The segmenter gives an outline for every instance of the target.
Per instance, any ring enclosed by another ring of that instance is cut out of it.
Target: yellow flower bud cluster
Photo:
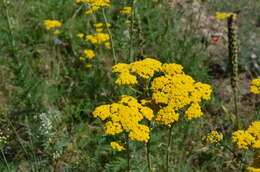
[[[219,141],[223,140],[223,135],[222,134],[217,132],[216,130],[212,130],[208,135],[203,137],[202,140],[206,141],[206,142],[211,144],[214,143],[221,142]]]
[[[150,131],[149,127],[141,123],[145,119],[150,120],[154,117],[152,109],[149,108],[141,105],[134,97],[128,96],[122,96],[121,100],[117,103],[113,103],[108,105],[102,105],[98,107],[94,110],[93,115],[96,119],[98,116],[101,120],[105,121],[105,132],[110,135],[114,135],[119,134],[123,132],[127,133],[129,138],[133,140],[144,142],[148,142],[148,141],[150,137]]]
[[[260,94],[260,79],[255,79],[253,80],[252,80],[250,88],[250,92],[256,94]]]
[[[249,149],[250,147],[254,149],[260,149],[260,121],[256,121],[251,124],[247,130],[240,130],[233,132],[232,137],[232,142],[236,143],[237,147],[241,149]]]
[[[115,142],[111,142],[110,144],[112,148],[117,150],[120,151],[125,150],[127,149],[123,146],[119,144],[121,143]]]
[[[120,11],[121,14],[131,14],[132,12],[132,7],[128,6],[125,7],[121,10]]]
[[[57,28],[61,27],[62,23],[57,20],[45,20],[44,23],[45,28],[48,30],[52,30],[52,32],[54,35],[58,35],[60,32],[59,28],[58,30]]]
[[[89,10],[85,11],[85,14],[91,14],[98,10],[102,7],[110,7],[110,0],[75,0],[76,3],[87,3],[90,8]]]
[[[222,20],[224,20],[231,16],[233,16],[236,21],[237,15],[233,13],[226,13],[220,12],[216,12],[216,18]]]

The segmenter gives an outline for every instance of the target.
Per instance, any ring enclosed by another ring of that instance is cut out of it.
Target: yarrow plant
[[[129,64],[123,63],[118,63],[112,67],[112,72],[117,74],[117,79],[115,80],[115,84],[126,87],[135,91],[137,95],[143,99],[137,99],[131,96],[124,95],[118,103],[114,103],[107,105],[102,105],[96,108],[93,113],[94,117],[98,117],[103,121],[105,121],[105,131],[107,134],[114,135],[124,133],[132,140],[148,143],[150,138],[150,129],[149,122],[154,122],[160,125],[164,125],[170,128],[170,136],[171,134],[172,124],[177,121],[182,114],[188,120],[201,117],[203,114],[200,104],[202,100],[209,100],[211,95],[211,87],[207,84],[197,82],[190,76],[184,73],[181,65],[173,63],[162,63],[156,59],[148,58],[140,61],[136,61]],[[119,143],[112,142],[111,145],[114,149],[120,150],[124,150]]]

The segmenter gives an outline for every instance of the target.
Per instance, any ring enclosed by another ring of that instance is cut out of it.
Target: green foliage
[[[225,99],[219,94],[222,90],[213,76],[209,76],[208,72],[211,61],[201,37],[196,31],[194,23],[182,23],[183,18],[189,9],[182,8],[180,4],[176,4],[165,1],[135,1],[135,24],[123,24],[129,17],[119,14],[119,10],[127,5],[131,7],[131,2],[113,0],[110,7],[99,11],[94,15],[84,15],[86,6],[77,4],[72,0],[18,1],[12,1],[2,0],[0,6],[0,130],[7,139],[7,143],[2,145],[0,138],[0,171],[105,171],[110,172],[127,171],[127,157],[126,152],[117,152],[108,145],[114,139],[103,134],[101,121],[93,118],[92,113],[97,106],[114,102],[120,95],[133,92],[113,84],[116,76],[111,73],[111,68],[114,64],[113,54],[112,50],[94,46],[76,37],[77,33],[91,34],[94,30],[93,23],[106,22],[103,14],[112,25],[110,29],[113,39],[115,54],[119,62],[130,62],[132,58],[139,60],[146,57],[155,58],[165,63],[177,63],[183,65],[185,72],[201,82],[208,82],[215,89],[211,102],[204,104],[205,114],[203,120],[197,120],[190,122],[183,119],[181,124],[174,125],[173,130],[172,149],[170,153],[170,171],[188,172],[193,171],[242,171],[242,167],[238,165],[239,159],[222,146],[216,147],[211,147],[202,143],[200,139],[212,129],[218,129],[226,134],[224,145],[231,147],[230,140],[230,134],[232,130],[232,101]],[[257,0],[248,1],[236,0],[228,1],[211,0],[202,3],[209,11],[209,16],[217,11],[223,11],[240,12],[238,24],[240,44],[239,54],[241,70],[245,74],[249,73],[255,76],[259,75],[260,69],[256,66],[260,63],[259,59],[251,59],[252,53],[259,57],[260,53],[258,45],[259,41],[254,35],[259,34],[259,13],[260,5]],[[167,149],[167,137],[166,128],[151,125],[152,132],[150,146],[150,157],[153,171],[160,171],[165,168],[164,154]],[[130,142],[131,152],[131,171],[148,171],[145,146],[143,143]],[[244,93],[246,101],[241,101],[241,120],[244,127],[257,118],[259,111],[257,98],[247,98]],[[61,34],[57,36],[53,35],[44,28],[43,23],[45,19],[55,19],[62,22]],[[84,50],[90,48],[98,52],[94,60],[92,68],[85,68],[79,58]],[[249,162],[253,154],[243,155],[245,162]],[[225,81],[225,77],[221,76],[219,83]],[[248,110],[243,112],[243,106]],[[128,55],[132,50],[132,57]],[[235,150],[238,155],[242,153]],[[250,71],[250,65],[254,66]],[[132,43],[130,37],[132,33]]]

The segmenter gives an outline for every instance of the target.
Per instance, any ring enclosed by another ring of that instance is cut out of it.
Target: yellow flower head
[[[81,38],[85,37],[84,36],[84,34],[82,33],[80,33],[76,35],[76,37]]]
[[[133,85],[138,83],[137,78],[136,76],[131,74],[128,72],[122,72],[124,73],[120,73],[116,81],[115,82],[116,84],[121,85]]]
[[[134,20],[127,20],[123,23],[127,24],[136,23],[136,21]]]
[[[153,76],[155,72],[159,72],[161,69],[161,62],[158,61],[154,59],[148,58],[145,59],[141,61],[137,61],[130,64],[130,71],[131,73],[135,73],[141,77],[142,78],[147,79]]]
[[[95,27],[98,28],[103,27],[103,23],[97,23],[92,25]]]
[[[248,167],[247,168],[247,172],[260,172],[260,155],[258,154],[257,153],[254,157],[253,163]]]
[[[54,33],[52,34],[57,35],[61,33],[61,31],[57,29],[52,32]]]
[[[208,143],[213,144],[211,143],[216,143],[222,140],[223,140],[223,135],[222,134],[217,132],[216,130],[212,130],[208,135],[203,137],[203,141],[204,140]]]
[[[113,103],[109,105],[103,105],[98,107],[94,110],[93,115],[94,117],[98,117],[102,120],[107,121],[105,124],[105,131],[107,134],[114,135],[119,134],[123,132],[127,133],[130,139],[138,141],[146,142],[149,140],[150,136],[150,128],[143,124],[141,124],[142,120],[146,119],[151,120],[153,117],[153,112],[150,108],[142,106],[134,97],[128,96],[122,96],[120,101],[117,103]]]
[[[252,80],[250,88],[250,92],[254,94],[260,94],[260,79],[255,79],[253,80]]]
[[[110,49],[111,49],[111,43],[109,42],[105,42],[104,44],[105,48]]]
[[[129,72],[130,68],[129,64],[121,63],[119,63],[115,65],[112,67],[112,72],[114,73],[118,73]]]
[[[132,7],[128,6],[126,7],[125,7],[121,10],[120,11],[121,14],[131,14],[132,12]]]
[[[103,33],[97,33],[90,35],[86,35],[86,40],[93,44],[101,44],[108,41],[110,39],[109,34]]]
[[[231,16],[234,17],[232,18],[236,20],[237,16],[237,15],[233,13],[228,13],[216,12],[216,18],[222,20],[224,20]]]
[[[185,111],[185,115],[186,119],[190,120],[194,118],[198,118],[202,116],[203,114],[201,110],[201,108],[199,104],[197,103],[192,103],[189,108]]]
[[[255,140],[255,138],[247,131],[241,130],[237,130],[239,131],[233,132],[232,137],[232,142],[236,143],[237,147],[241,149],[248,149],[252,144]]]
[[[118,142],[111,142],[110,144],[112,148],[118,150],[119,151],[126,150],[124,146],[120,145],[120,143]]]
[[[160,109],[156,115],[156,119],[155,117],[156,122],[157,122],[164,125],[168,125],[168,126],[172,124],[174,122],[178,121],[179,117],[179,114],[174,111],[173,107],[169,106],[167,106],[165,107]]]
[[[76,3],[86,3],[90,8],[89,10],[85,11],[85,14],[91,14],[98,10],[102,7],[110,7],[110,0],[75,0]]]
[[[86,57],[86,59],[91,59],[95,57],[95,55],[94,51],[90,49],[86,49],[85,51],[84,49],[84,53]]]
[[[61,27],[61,22],[60,22],[57,20],[45,20],[44,23],[44,25],[47,30],[52,30],[50,29]]]

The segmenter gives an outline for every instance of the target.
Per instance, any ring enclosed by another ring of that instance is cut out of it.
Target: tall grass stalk
[[[134,30],[134,25],[135,9],[135,2],[137,1],[133,0],[132,0],[132,4],[131,5],[132,9],[131,18],[130,35],[130,40],[129,49],[128,60],[129,58],[131,63],[132,62],[135,60],[133,56],[133,41],[134,35],[133,37],[134,32],[133,34]]]
[[[1,148],[1,152],[6,165],[8,169],[8,171],[11,171],[6,158],[4,154],[2,149]]]
[[[110,37],[111,48],[112,50],[114,62],[114,64],[117,64],[118,63],[118,59],[116,55],[113,41],[113,37],[110,29],[107,25],[108,22],[106,14],[104,8],[102,8],[102,14],[105,21],[105,25],[107,30]]]
[[[4,17],[6,18],[8,30],[9,33],[8,34],[9,39],[12,49],[12,55],[15,59],[16,56],[15,46],[16,47],[15,41],[14,34],[11,24],[10,17],[7,5],[8,5],[6,0],[1,1],[3,2],[4,12]]]

